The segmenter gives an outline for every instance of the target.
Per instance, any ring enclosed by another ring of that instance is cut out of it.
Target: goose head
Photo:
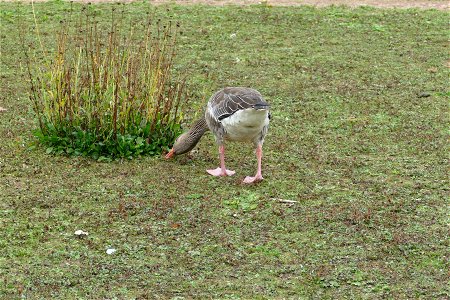
[[[182,134],[176,139],[176,140],[172,148],[169,152],[164,158],[169,159],[176,155],[178,155],[186,153],[190,151],[194,148],[197,143],[199,139],[196,140],[194,135],[190,132],[186,132]]]
[[[174,156],[186,153],[190,151],[194,148],[201,138],[205,132],[209,130],[209,129],[204,116],[198,120],[189,131],[182,134],[177,138],[173,146],[173,147],[165,157],[167,160]]]

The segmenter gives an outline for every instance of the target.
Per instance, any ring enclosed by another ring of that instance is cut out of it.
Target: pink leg
[[[225,153],[224,146],[222,145],[219,146],[220,163],[220,167],[213,169],[207,170],[208,173],[214,176],[231,176],[236,173],[234,172],[236,171],[227,170],[225,167],[225,158],[224,151]]]
[[[243,183],[254,183],[262,181],[263,179],[261,172],[261,168],[262,152],[262,145],[260,144],[259,143],[256,150],[256,154],[258,163],[256,175],[253,177],[248,176],[244,179]]]

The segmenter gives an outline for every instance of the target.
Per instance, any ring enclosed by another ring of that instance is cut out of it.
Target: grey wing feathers
[[[251,108],[268,108],[269,104],[265,102],[261,94],[257,91],[253,89],[247,88],[233,87],[231,88],[225,88],[219,91],[211,97],[209,105],[211,106],[211,109],[215,119],[219,121],[232,115],[239,110]]]

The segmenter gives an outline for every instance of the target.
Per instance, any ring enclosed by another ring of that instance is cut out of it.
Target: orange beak
[[[165,157],[165,159],[169,159],[173,157],[174,155],[174,150],[173,147]]]

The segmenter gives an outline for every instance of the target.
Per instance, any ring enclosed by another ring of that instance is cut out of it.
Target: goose
[[[215,169],[210,169],[206,171],[213,176],[232,176],[236,172],[225,168],[225,141],[252,142],[256,148],[257,166],[257,170],[255,176],[247,176],[243,182],[248,184],[258,182],[263,180],[261,170],[262,150],[262,146],[269,127],[270,115],[270,105],[265,101],[260,93],[254,89],[243,87],[226,87],[213,94],[209,100],[203,117],[196,121],[190,130],[184,133],[177,138],[172,148],[165,157],[169,159],[174,156],[188,152],[194,148],[206,131],[210,130],[214,135],[219,148],[220,166]]]

